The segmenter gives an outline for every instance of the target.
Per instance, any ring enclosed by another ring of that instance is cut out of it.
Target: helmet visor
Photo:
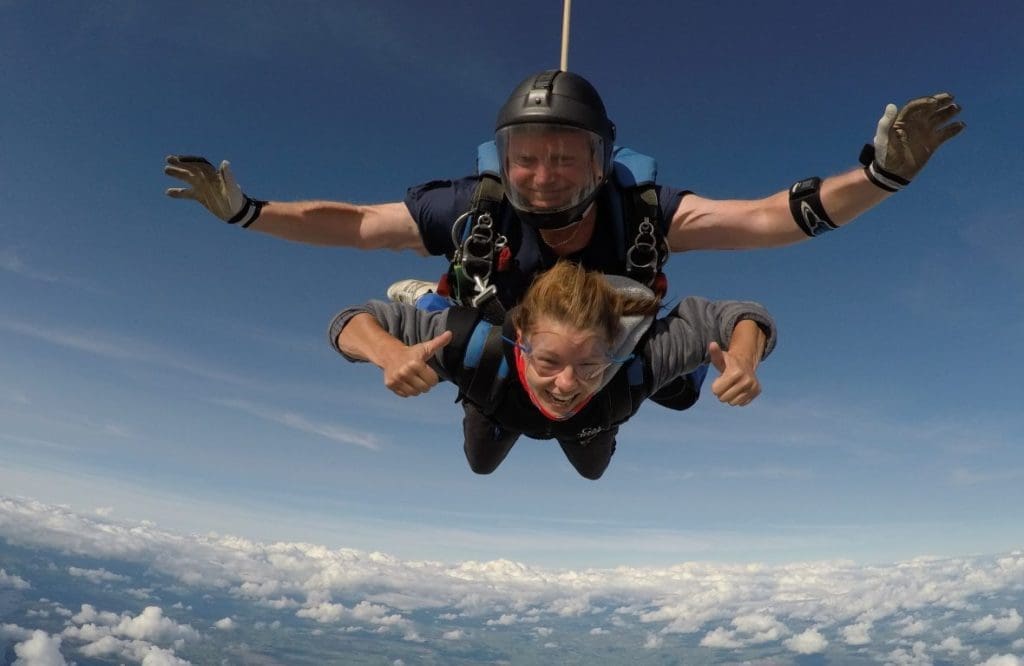
[[[604,142],[600,136],[590,131],[574,127],[544,123],[526,123],[507,126],[496,131],[496,139],[501,167],[501,174],[508,199],[517,210],[533,213],[554,213],[569,210],[584,203],[588,203],[604,180]]]

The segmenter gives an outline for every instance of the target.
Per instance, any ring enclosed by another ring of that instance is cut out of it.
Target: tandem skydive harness
[[[500,177],[496,144],[492,141],[478,146],[478,172],[480,179],[468,211],[459,216],[452,228],[453,254],[448,272],[442,279],[437,290],[460,304],[480,308],[489,322],[497,323],[503,320],[504,312],[492,280],[494,273],[509,269],[513,259],[507,238],[496,231],[495,224],[505,193]],[[669,257],[669,249],[662,230],[662,222],[655,185],[656,163],[652,158],[624,148],[616,148],[613,153],[613,177],[621,189],[611,187],[613,202],[614,234],[623,268],[623,274],[649,287],[660,297],[667,291],[667,281],[661,269]]]
[[[511,252],[506,236],[497,233],[494,220],[504,195],[504,189],[496,173],[482,171],[480,181],[474,193],[470,209],[458,217],[452,227],[452,241],[455,249],[447,273],[442,279],[438,289],[440,293],[447,295],[459,304],[479,309],[486,320],[499,326],[504,321],[505,311],[497,296],[497,290],[491,279],[495,270],[506,270],[511,260]]]
[[[613,152],[613,176],[626,195],[616,214],[622,216],[617,227],[625,232],[620,247],[625,248],[625,276],[651,288],[657,296],[663,297],[667,290],[667,281],[662,270],[669,257],[669,248],[663,233],[661,214],[655,183],[657,172],[655,159],[626,148],[617,147]]]

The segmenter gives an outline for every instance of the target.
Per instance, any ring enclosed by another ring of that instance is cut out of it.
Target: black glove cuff
[[[880,188],[889,192],[896,192],[908,185],[910,181],[884,169],[875,160],[875,147],[871,144],[865,144],[860,154],[859,159],[860,163],[865,166],[865,173],[868,179],[875,185]]]
[[[236,215],[226,222],[229,224],[236,224],[241,223],[242,228],[248,228],[259,216],[263,208],[267,203],[266,201],[258,200],[252,198],[246,195],[246,202]]]

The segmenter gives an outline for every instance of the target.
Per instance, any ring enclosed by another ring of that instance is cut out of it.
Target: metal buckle
[[[486,283],[486,278],[481,278],[478,276],[472,276],[477,294],[472,298],[471,302],[472,306],[477,308],[481,307],[483,303],[491,297],[496,296],[496,289],[495,285]]]
[[[657,268],[658,254],[655,244],[657,240],[654,235],[654,227],[647,217],[638,227],[638,232],[633,244],[627,252],[627,268],[646,269]],[[637,253],[647,253],[642,256],[645,261],[637,261]]]

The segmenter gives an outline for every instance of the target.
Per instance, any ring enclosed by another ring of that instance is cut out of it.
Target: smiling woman
[[[584,269],[564,260],[534,281],[522,303],[497,326],[483,320],[477,309],[457,307],[431,313],[406,305],[373,301],[341,311],[330,324],[330,342],[350,361],[371,361],[384,371],[385,385],[402,398],[426,392],[443,378],[456,384],[465,408],[465,451],[472,470],[488,474],[497,468],[522,434],[538,439],[556,439],[574,468],[585,478],[600,479],[614,454],[618,429],[650,395],[673,380],[712,362],[723,375],[711,386],[718,399],[730,405],[746,405],[761,392],[754,370],[776,343],[772,317],[757,303],[686,298],[661,319],[653,319],[661,304],[649,289],[631,280]],[[699,396],[699,383],[692,388],[691,404]]]

